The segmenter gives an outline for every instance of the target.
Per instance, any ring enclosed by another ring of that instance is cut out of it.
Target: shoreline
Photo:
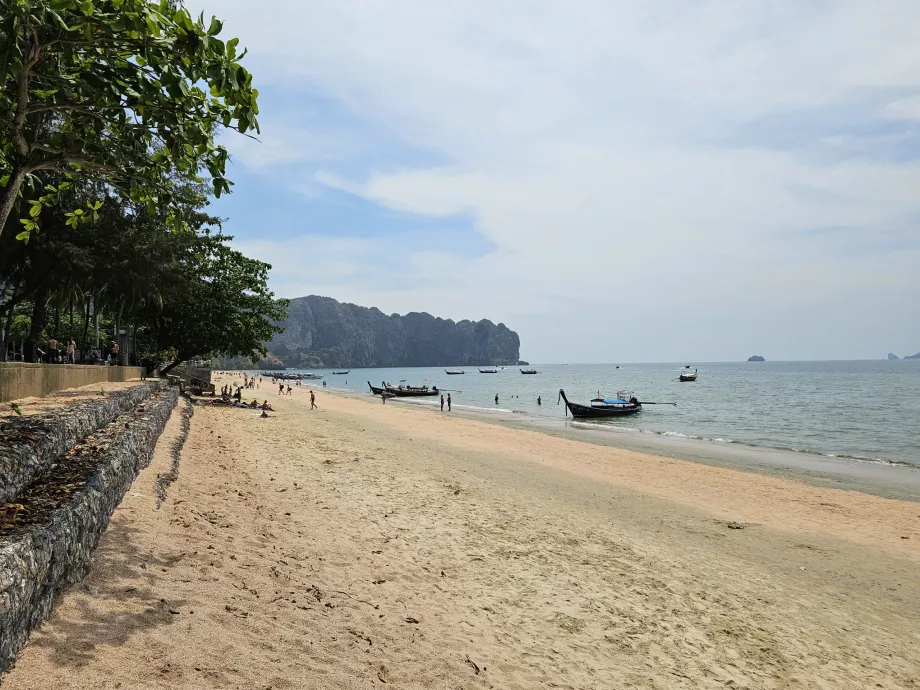
[[[455,415],[421,414],[418,409],[320,392],[311,411],[308,391],[296,387],[290,397],[257,390],[276,410],[265,420],[254,410],[197,404],[176,480],[160,506],[156,491],[158,475],[169,471],[182,415],[175,411],[149,468],[137,478],[102,538],[87,579],[64,594],[3,683],[11,690],[39,687],[157,689],[400,687],[529,690],[546,687],[725,688],[879,687],[914,690],[920,661],[916,639],[920,624],[920,509],[917,504],[612,447]]]
[[[596,425],[586,425],[570,419],[563,420],[504,409],[474,408],[461,404],[455,405],[451,415],[517,429],[537,431],[551,436],[658,456],[783,478],[793,478],[815,487],[836,488],[899,500],[920,502],[920,468],[904,464],[836,457],[805,451],[795,451],[756,446],[736,442],[722,443],[705,439],[670,436]],[[317,386],[315,382],[304,382],[303,388],[356,400],[374,401],[380,398],[357,394],[349,389]],[[436,405],[402,400],[395,404],[423,412],[441,414]]]

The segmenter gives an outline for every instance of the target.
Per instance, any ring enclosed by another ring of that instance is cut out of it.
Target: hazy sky
[[[533,361],[702,361],[743,359],[756,352],[770,359],[874,358],[920,351],[920,5],[916,0],[699,1],[525,0],[198,0],[193,4],[225,20],[225,37],[240,36],[260,94],[261,144],[236,136],[224,138],[233,153],[234,194],[216,207],[245,252],[273,263],[272,286],[282,296],[319,294],[399,313],[425,311],[448,318],[490,318],[520,332],[523,358]]]

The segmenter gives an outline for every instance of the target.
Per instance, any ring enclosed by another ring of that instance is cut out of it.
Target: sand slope
[[[178,479],[157,511],[154,483],[171,462],[168,445],[179,419],[165,433],[152,467],[141,476],[114,517],[88,581],[66,594],[51,621],[35,636],[3,688],[582,688],[920,688],[920,505],[600,447],[428,412],[317,394],[321,410],[309,412],[306,389],[281,399],[264,384],[259,394],[279,406],[277,417],[262,421],[255,412],[197,407]]]

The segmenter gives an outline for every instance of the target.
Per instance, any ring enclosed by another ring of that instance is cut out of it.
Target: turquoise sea
[[[586,402],[598,393],[613,394],[622,389],[634,390],[639,400],[677,402],[678,406],[648,406],[638,415],[620,420],[578,421],[572,428],[699,439],[718,444],[738,444],[850,459],[854,461],[920,466],[920,360],[883,361],[630,364],[567,365],[563,364],[531,365],[541,373],[523,376],[517,367],[507,367],[494,374],[479,374],[476,367],[449,367],[466,371],[464,376],[447,376],[442,368],[351,369],[349,375],[333,375],[330,370],[317,370],[330,389],[370,395],[367,382],[419,385],[425,381],[452,393],[455,409],[485,414],[520,415],[565,424],[565,407],[556,401],[561,387],[572,401]],[[699,380],[689,383],[678,382],[679,369],[687,364],[699,369]],[[437,397],[395,402],[401,404],[438,405]]]

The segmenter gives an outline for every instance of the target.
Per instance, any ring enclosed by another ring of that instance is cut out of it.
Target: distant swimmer
[[[537,399],[537,404],[538,406],[542,405],[541,398],[539,395]]]
[[[494,400],[496,405],[499,404],[499,397],[497,393],[496,394]]]

